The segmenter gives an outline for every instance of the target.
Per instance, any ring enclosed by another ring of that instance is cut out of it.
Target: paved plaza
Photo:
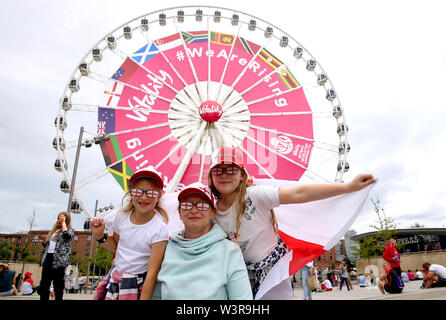
[[[334,287],[332,292],[313,292],[312,296],[313,300],[446,300],[446,287],[441,288],[419,289],[423,281],[412,281],[405,284],[405,288],[401,294],[390,294],[382,295],[377,286],[361,288],[357,284],[353,284],[353,290],[348,291],[345,285],[343,287],[341,291],[338,287]],[[295,288],[294,293],[294,299],[297,300],[303,299],[303,292],[302,288]]]
[[[405,288],[401,294],[390,294],[382,295],[377,287],[372,287],[360,288],[357,284],[353,284],[353,290],[348,291],[345,285],[342,290],[335,288],[330,292],[313,292],[313,300],[446,300],[446,287],[441,288],[421,289],[420,288],[422,281],[412,281],[405,284]],[[81,294],[64,294],[64,300],[92,300],[93,294],[87,293],[88,294],[83,293]],[[7,297],[0,297],[0,300],[39,300],[39,296],[36,293],[31,296],[22,296],[22,295]],[[295,288],[294,293],[294,300],[303,300],[303,292],[302,288]]]

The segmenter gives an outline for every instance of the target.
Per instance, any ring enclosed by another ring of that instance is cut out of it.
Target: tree
[[[375,236],[370,236],[365,238],[360,241],[360,246],[358,247],[354,247],[353,250],[356,255],[357,255],[361,258],[368,259],[368,263],[370,266],[370,257],[375,257],[381,255],[384,249],[384,248],[378,245],[378,238]]]
[[[378,197],[375,201],[372,198],[371,201],[374,207],[375,213],[377,214],[378,218],[378,224],[376,225],[370,225],[370,228],[371,227],[378,231],[389,231],[389,233],[393,233],[390,231],[395,231],[396,227],[397,229],[397,224],[391,216],[387,215],[383,208],[381,206],[381,202]]]
[[[385,212],[383,207],[381,206],[381,202],[378,196],[376,200],[371,199],[376,215],[377,213],[378,219],[377,224],[371,224],[370,227],[376,230],[375,235],[365,238],[360,241],[360,247],[355,249],[354,248],[354,252],[362,258],[367,258],[370,265],[370,257],[374,257],[382,255],[384,251],[386,243],[393,238],[396,232],[397,224],[393,218]],[[403,248],[405,244],[396,242],[396,247],[399,252]]]
[[[417,222],[416,222],[409,228],[424,228],[424,225],[422,225]]]
[[[30,251],[28,246],[24,245],[26,246],[19,250],[19,251],[21,254],[21,259],[23,262],[22,267],[21,274],[24,274],[25,264],[26,258],[30,255]],[[28,234],[28,239],[30,239],[30,233],[35,225],[36,218],[36,214],[35,209],[33,209],[33,213],[32,215],[28,217],[28,223],[29,227]],[[20,277],[17,286],[20,287],[22,279]],[[34,260],[38,260],[37,258]]]
[[[9,243],[7,239],[5,239],[0,242],[0,260],[8,260],[11,258],[12,254],[12,247]]]
[[[103,272],[105,273],[112,266],[113,260],[113,253],[104,248],[102,245],[99,245],[95,253],[94,257],[92,257],[93,263],[94,261],[95,266],[99,268],[99,274],[103,274]]]
[[[20,259],[19,257],[18,261],[26,261],[27,257],[31,255],[31,251],[30,251],[29,247],[25,246],[21,247],[19,246],[17,246],[13,249],[20,254]]]
[[[377,245],[381,250],[382,253],[385,248],[385,244],[390,240],[394,238],[398,224],[394,219],[394,218],[387,214],[381,206],[381,203],[378,197],[375,201],[372,198],[371,201],[374,206],[375,211],[378,217],[378,224],[369,226],[377,230],[376,237],[378,241]],[[405,244],[396,242],[396,247],[399,252],[403,248]]]

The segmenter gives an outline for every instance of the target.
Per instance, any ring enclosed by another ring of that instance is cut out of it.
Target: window
[[[86,245],[87,248],[90,248],[91,242],[87,242]]]
[[[78,236],[76,234],[74,237],[74,240],[78,240]]]
[[[88,241],[91,241],[92,237],[90,234],[87,238]]]
[[[73,244],[73,248],[77,248],[77,242],[73,242],[72,246]]]

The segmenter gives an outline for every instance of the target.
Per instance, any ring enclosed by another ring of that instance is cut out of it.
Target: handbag
[[[307,279],[306,278],[306,283],[310,291],[312,291],[316,289],[317,289],[318,285],[317,287],[317,281],[315,276],[312,276]]]

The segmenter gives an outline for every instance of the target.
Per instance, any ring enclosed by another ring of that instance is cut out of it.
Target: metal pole
[[[75,161],[73,171],[72,178],[70,186],[70,192],[68,204],[67,212],[70,212],[71,208],[74,191],[75,186],[75,182],[78,164],[80,150],[82,143],[82,138],[84,129],[83,125],[80,129],[79,138],[77,148]]]
[[[93,281],[90,281],[90,273],[91,257],[93,249],[94,241],[92,234],[92,231],[91,234],[91,241],[89,259],[88,267],[87,282],[87,286],[89,282],[91,282],[90,293],[94,292],[93,291]],[[94,213],[94,217],[96,217],[97,210],[98,204],[98,200],[96,200]],[[93,274],[93,280],[94,278],[94,273]],[[93,270],[94,272],[94,267],[93,266]],[[90,225],[90,229],[91,231],[91,227]]]

